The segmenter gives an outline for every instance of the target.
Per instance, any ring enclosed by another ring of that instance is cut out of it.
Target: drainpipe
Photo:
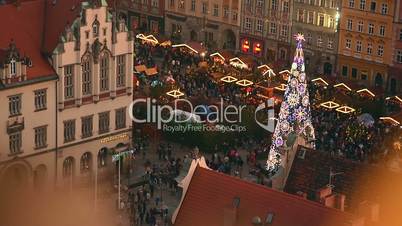
[[[55,119],[56,123],[55,128],[55,165],[55,170],[54,183],[56,189],[58,177],[58,160],[57,162],[58,154],[58,88],[59,78],[57,78],[55,88]]]

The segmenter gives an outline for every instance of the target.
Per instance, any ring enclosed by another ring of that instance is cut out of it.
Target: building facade
[[[210,0],[205,1],[197,0],[167,0],[165,3],[165,34],[177,41],[196,41],[204,43],[209,47],[215,49],[232,49],[234,50],[238,48],[240,17],[240,0],[220,0],[216,1]]]
[[[336,66],[338,35],[338,24],[340,0],[295,0],[293,10],[293,21],[292,34],[303,33],[306,41],[304,44],[304,50],[306,67],[306,71],[313,77],[324,74],[327,75],[331,75],[335,72]],[[292,40],[293,45],[296,44],[293,38]]]
[[[262,57],[270,62],[284,61],[288,61],[290,49],[291,29],[292,23],[291,16],[293,4],[293,0],[275,0],[271,1],[265,0],[246,0],[242,2],[240,40],[240,51],[246,54],[250,54],[256,57]]]
[[[131,142],[131,120],[127,111],[132,101],[133,44],[132,35],[128,30],[124,19],[118,19],[115,13],[110,12],[105,0],[78,3],[70,0],[52,2],[38,1],[23,2],[19,5],[9,4],[0,7],[1,26],[8,26],[0,40],[0,79],[0,102],[9,107],[8,111],[1,111],[1,117],[7,136],[1,136],[0,143],[4,148],[0,150],[0,183],[5,182],[12,187],[34,187],[49,185],[65,188],[93,185],[97,181],[117,172],[116,162],[112,162],[112,155],[129,149]],[[131,161],[122,161],[122,169]],[[19,18],[11,23],[10,18]],[[9,45],[7,40],[13,40]],[[16,179],[11,182],[10,178]]]
[[[155,35],[164,33],[164,20],[165,0],[148,0],[150,1],[137,0],[133,1],[129,0],[124,0],[120,1],[116,1],[116,6],[119,12],[119,16],[127,22],[129,29],[137,33],[142,33],[153,34]]]
[[[392,36],[393,38],[394,3],[397,1],[387,0],[378,0],[374,1],[362,0],[348,0],[342,2],[341,16],[339,34],[338,59],[338,76],[348,79],[369,87],[376,87],[385,88],[389,77],[388,75],[389,65],[393,64]]]
[[[393,34],[392,38],[393,42],[392,44],[393,56],[393,61],[389,71],[389,77],[387,87],[388,91],[392,94],[398,94],[402,93],[402,72],[401,74],[402,66],[402,5],[400,0],[396,0],[395,3],[395,9],[393,25]]]
[[[133,42],[130,34],[127,30],[124,20],[117,21],[107,9],[107,4],[102,1],[82,4],[82,17],[76,19],[71,26],[67,26],[58,45],[51,55],[54,70],[59,74],[57,101],[58,116],[57,120],[58,130],[58,166],[57,173],[59,179],[67,184],[84,183],[90,183],[96,170],[98,175],[107,174],[108,169],[112,168],[111,153],[121,151],[128,148],[130,143],[130,121],[128,113],[128,107],[132,100],[132,87],[131,74],[133,70]]]

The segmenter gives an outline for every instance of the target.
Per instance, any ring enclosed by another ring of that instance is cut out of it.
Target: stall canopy
[[[149,35],[140,34],[136,35],[136,38],[140,39],[145,42],[150,43],[155,45],[160,43],[159,42],[154,35]]]
[[[230,65],[232,65],[234,67],[242,69],[247,69],[249,68],[247,64],[242,60],[238,57],[235,57],[229,60]]]
[[[352,88],[344,83],[342,82],[340,83],[338,83],[333,86],[335,88],[347,91],[352,91]]]
[[[185,95],[184,94],[184,93],[177,89],[178,90],[172,90],[166,93],[167,95],[172,97],[174,98],[178,98]]]
[[[311,80],[314,84],[327,87],[329,84],[327,81],[320,77],[316,78]]]
[[[134,67],[136,72],[140,72],[138,73],[146,71],[147,69],[145,65],[138,65]]]
[[[151,68],[147,68],[145,71],[146,75],[148,76],[152,76],[157,74],[158,72],[156,68],[157,67],[153,67]]]
[[[399,104],[402,105],[402,98],[401,98],[398,96],[390,96],[392,97],[387,97],[386,99],[387,101],[391,101]]]
[[[347,106],[342,106],[340,107],[335,109],[336,111],[344,114],[349,114],[355,112],[355,109],[351,107]]]
[[[340,105],[337,103],[332,101],[329,101],[322,103],[319,105],[328,109],[334,109],[339,107]]]
[[[172,45],[173,48],[178,48],[182,49],[186,51],[189,51],[196,54],[201,54],[206,52],[206,49],[201,43],[192,41],[191,42],[180,44]]]
[[[220,80],[227,83],[232,83],[237,81],[238,79],[234,77],[230,76],[226,76],[220,79]]]
[[[258,66],[258,69],[263,76],[267,75],[268,73],[268,77],[275,76],[276,74],[274,72],[268,65],[265,64],[263,65]]]
[[[253,82],[246,79],[243,79],[236,82],[236,84],[240,86],[246,87],[254,84],[253,83]]]

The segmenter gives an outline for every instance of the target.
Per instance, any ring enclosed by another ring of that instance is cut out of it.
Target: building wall
[[[240,51],[244,53],[253,55],[257,57],[262,57],[272,62],[279,60],[283,60],[287,61],[289,54],[289,49],[290,43],[292,22],[291,17],[293,4],[293,0],[279,0],[275,1],[261,0],[248,0],[242,1],[241,20],[241,25]],[[257,47],[262,51],[256,51]]]
[[[365,9],[360,9],[361,1],[355,0],[352,8],[349,1],[343,1],[342,5],[340,27],[338,54],[339,54],[338,73],[342,76],[349,79],[354,80],[367,86],[380,86],[386,89],[386,85],[388,78],[388,66],[392,64],[392,25],[394,9],[394,1],[386,0],[375,1],[376,5],[375,10],[371,10],[371,5],[373,1],[366,1]],[[354,68],[356,73],[342,73],[342,68],[346,67],[350,70],[353,70],[349,68]],[[382,13],[382,4],[387,4],[387,14]],[[374,25],[374,30],[373,34],[369,34],[369,28],[370,24]],[[385,29],[385,35],[380,35],[380,29],[383,25]],[[359,32],[359,21],[363,22],[363,30]],[[382,46],[384,50],[382,56],[377,53]],[[369,55],[368,48],[370,43],[372,46],[372,53]],[[360,52],[358,49],[358,43],[362,42],[362,48]],[[352,21],[352,25],[350,28],[350,21]],[[350,42],[350,46],[346,43]]]
[[[3,149],[0,149],[0,184],[2,184],[2,176],[8,172],[12,174],[12,168],[15,167],[26,172],[19,172],[28,176],[29,183],[26,185],[32,188],[34,180],[34,175],[38,166],[43,165],[46,169],[46,180],[44,187],[48,187],[50,181],[54,176],[54,170],[55,157],[54,153],[55,147],[56,116],[55,85],[55,80],[44,82],[39,82],[28,85],[2,90],[0,92],[0,99],[3,109],[0,113],[0,125],[3,129],[3,133],[0,137],[0,145]],[[21,153],[11,154],[9,146],[9,135],[7,131],[8,123],[12,124],[16,120],[23,120],[24,127],[21,132],[22,140]],[[17,116],[10,116],[9,109],[9,96],[20,94],[22,99],[21,104],[21,115]],[[35,141],[35,127],[47,126],[47,146],[40,148],[36,148]],[[47,97],[46,110],[35,111],[35,96],[34,91],[42,89],[46,89]],[[11,183],[9,180],[7,183]]]
[[[303,33],[306,40],[304,43],[304,51],[306,63],[306,71],[313,77],[324,74],[331,75],[335,72],[338,37],[337,33],[338,17],[339,13],[338,10],[341,4],[339,0],[321,0],[317,1],[303,0],[295,0],[294,3],[292,19],[293,21],[292,34]],[[292,44],[294,48],[296,44],[294,39],[292,39]]]
[[[186,41],[190,40],[204,42],[212,48],[227,48],[236,49],[238,46],[240,18],[240,0],[222,0],[216,1],[210,0],[206,1],[194,0],[169,0],[165,2],[165,32],[167,36],[172,36],[178,40],[176,41]],[[192,1],[194,1],[194,5],[192,5]],[[203,3],[204,7],[204,12],[203,9]]]
[[[395,0],[395,10],[393,24],[392,48],[393,52],[392,58],[393,62],[389,70],[389,78],[387,86],[387,90],[393,94],[398,94],[402,93],[402,75],[400,72],[402,68],[402,5],[400,0]]]

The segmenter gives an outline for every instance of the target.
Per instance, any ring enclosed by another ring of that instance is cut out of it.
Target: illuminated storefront
[[[264,51],[263,41],[255,39],[253,39],[246,37],[240,38],[241,42],[240,44],[242,53],[246,54],[250,54],[255,56],[258,57],[262,57]]]

